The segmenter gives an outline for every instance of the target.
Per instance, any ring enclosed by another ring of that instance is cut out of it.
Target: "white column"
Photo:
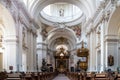
[[[104,47],[105,49],[104,44],[104,29],[105,25],[104,27],[104,21],[101,25],[101,66],[100,71],[104,71],[105,63],[105,58]]]
[[[89,47],[90,51],[89,50],[90,62],[90,71],[95,71],[96,69],[96,65],[94,64],[96,64],[95,60],[96,62],[96,52],[95,54],[96,50],[95,52],[96,42],[96,35],[94,29],[92,29],[90,35],[90,40],[89,38],[90,42],[89,45],[90,43]]]
[[[18,56],[17,54],[18,58],[17,61],[18,59],[18,66],[17,64],[19,71],[22,71],[22,39],[23,41],[22,36],[22,30],[23,26],[19,25],[18,35],[19,37],[18,49],[19,47],[18,52]]]
[[[35,70],[34,69],[33,65],[34,67],[33,60],[33,37],[32,30],[29,30],[28,33],[28,47],[29,45],[27,56],[27,70],[31,72],[31,71]]]
[[[37,40],[37,50],[38,58],[37,56],[38,60],[38,71],[40,72],[41,71],[42,61],[43,56],[41,55],[43,54],[42,49],[42,35],[40,33],[41,30],[38,30],[38,31],[37,35],[38,33]]]
[[[17,39],[15,35],[9,35],[5,36],[5,56],[4,54],[5,58],[4,56],[5,65],[5,69],[8,71],[10,71],[9,68],[11,66],[13,66],[13,70],[11,71],[17,71],[17,63],[18,57],[17,56],[18,50],[17,52],[18,48],[17,49],[18,44]]]
[[[43,42],[42,49],[42,57],[46,59],[47,57],[47,44]]]
[[[107,59],[108,55],[108,42],[106,40],[105,45],[105,57],[106,55],[105,62],[105,68],[108,68],[108,57]]]
[[[47,48],[46,50],[47,46],[43,43],[37,43],[37,48],[38,60],[38,70],[41,71],[42,61],[43,58],[47,59]],[[49,56],[50,56],[50,55],[49,54]]]
[[[92,70],[95,71],[96,69],[96,34],[94,29],[92,33],[93,34],[93,38],[92,42],[91,46],[92,44],[92,50],[93,48],[92,53]],[[90,54],[91,54],[91,53],[90,52]]]
[[[38,66],[38,71],[40,72],[41,71],[42,61],[42,43],[41,45],[42,39],[42,35],[40,34],[41,30],[38,30],[37,33],[38,37],[37,35],[37,58],[38,62],[37,60]]]
[[[93,49],[93,40],[92,42],[93,38],[93,33],[91,31],[90,36],[90,53],[89,51],[90,59],[90,71],[94,70],[93,69],[93,64],[92,66],[93,62],[93,52],[92,54],[93,50],[92,47]]]
[[[33,47],[34,45],[33,50],[33,61],[34,67],[34,71],[37,71],[37,66],[36,57],[37,51],[36,50],[37,42],[36,44],[37,34],[35,32],[33,35]]]
[[[90,71],[90,54],[91,56],[90,51],[90,34],[87,34],[87,42],[89,51],[88,60],[88,71]]]
[[[42,61],[42,49],[41,48],[37,48],[38,60],[38,71],[41,71]]]

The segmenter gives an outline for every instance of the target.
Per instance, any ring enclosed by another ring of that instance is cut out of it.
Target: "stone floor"
[[[53,79],[54,80],[70,80],[68,77],[63,74],[60,74]]]

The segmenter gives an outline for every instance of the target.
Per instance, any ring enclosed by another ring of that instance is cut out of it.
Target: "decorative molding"
[[[2,5],[6,6],[6,7],[11,13],[16,23],[18,22],[16,21],[19,21],[28,28],[33,27],[31,28],[32,30],[34,26],[35,29],[38,29],[39,28],[39,24],[38,26],[37,23],[34,19],[33,20],[30,14],[28,12],[24,4],[18,0],[5,0],[1,2],[4,4]],[[33,26],[31,26],[32,23]]]
[[[105,40],[103,41],[108,42],[118,42],[119,40],[119,39],[117,35],[106,35],[105,38]]]
[[[37,50],[41,50],[44,51],[42,50],[47,51],[47,49],[39,48],[35,49]]]
[[[120,40],[116,39],[107,39],[104,41],[109,42],[118,42]]]
[[[38,42],[37,45],[43,45],[47,46],[47,44],[42,42]]]
[[[22,46],[24,50],[29,49],[27,45],[25,44]]]
[[[99,42],[96,47],[96,49],[98,49],[102,46],[101,45]]]
[[[18,43],[18,40],[16,39],[7,39],[3,41],[8,42],[14,42]]]

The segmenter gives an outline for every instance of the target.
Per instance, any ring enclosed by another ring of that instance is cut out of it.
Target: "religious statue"
[[[79,65],[81,61],[80,58],[77,62],[76,71],[79,72],[81,71],[81,69]]]
[[[64,9],[60,9],[59,12],[60,16],[62,16],[63,18],[64,14]]]
[[[41,71],[44,72],[48,71],[48,69],[45,59],[42,59],[42,64]]]
[[[108,66],[113,66],[114,64],[114,57],[111,55],[109,55],[108,58]]]

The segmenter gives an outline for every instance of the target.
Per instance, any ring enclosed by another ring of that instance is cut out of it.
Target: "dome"
[[[52,22],[68,22],[73,21],[81,17],[82,17],[83,11],[82,13],[81,9],[76,6],[72,4],[59,2],[60,3],[57,3],[51,4],[45,7],[40,13],[41,16],[45,19]]]

